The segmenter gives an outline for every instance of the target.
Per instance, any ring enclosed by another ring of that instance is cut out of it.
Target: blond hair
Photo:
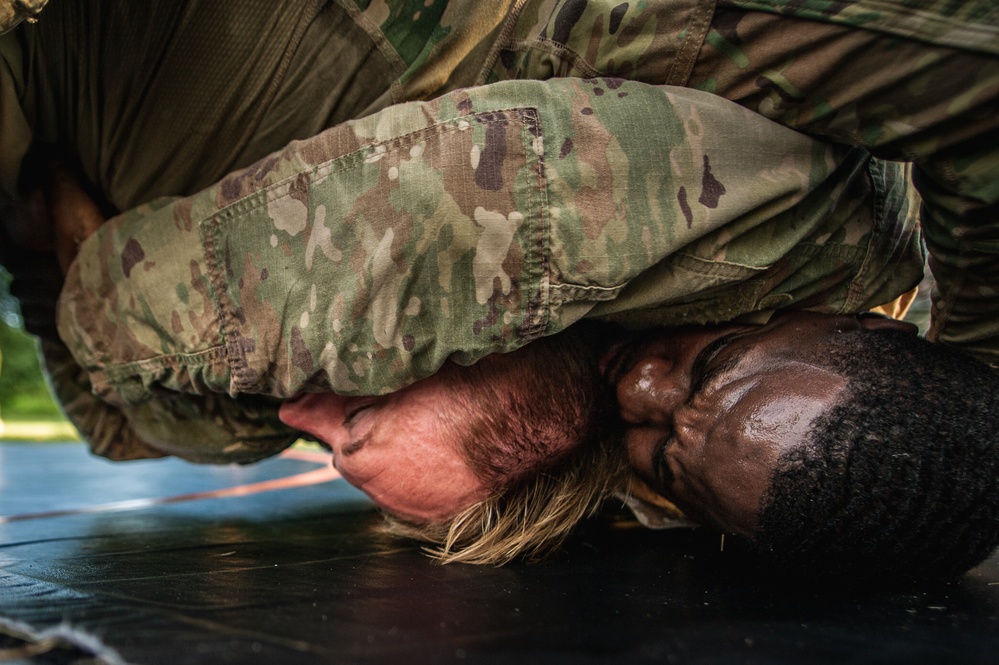
[[[539,558],[558,548],[579,521],[593,514],[605,499],[626,488],[628,475],[625,449],[610,428],[616,420],[614,401],[598,370],[598,358],[603,348],[600,327],[579,325],[570,330],[534,342],[514,352],[453,372],[456,408],[442,409],[440,416],[459,437],[462,453],[469,465],[492,492],[486,499],[469,507],[448,521],[423,526],[390,518],[384,531],[437,545],[427,550],[440,561],[502,565],[516,557]]]
[[[555,551],[580,521],[592,515],[606,499],[626,489],[629,473],[623,449],[616,441],[604,438],[598,444],[574,452],[554,468],[541,472],[466,509],[449,521],[425,525],[410,523],[388,516],[382,530],[392,535],[433,543],[426,551],[442,563],[464,563],[502,565],[516,558],[539,559]]]

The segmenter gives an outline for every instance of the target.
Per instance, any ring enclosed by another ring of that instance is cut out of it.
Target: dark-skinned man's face
[[[765,326],[736,324],[664,330],[621,346],[606,362],[605,375],[615,386],[626,431],[626,445],[631,467],[653,490],[673,502],[696,521],[751,538],[756,530],[760,505],[782,453],[805,442],[813,422],[841,399],[847,380],[827,367],[817,350],[824,339],[851,330],[901,326],[910,330],[910,325],[875,316],[832,316],[800,312],[777,316]]]

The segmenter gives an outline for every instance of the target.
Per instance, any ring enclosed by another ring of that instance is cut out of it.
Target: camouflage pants
[[[802,3],[785,0],[660,0],[637,4],[578,0],[541,0],[527,4],[512,37],[503,46],[489,79],[611,75],[650,83],[686,86],[716,93],[788,126],[843,143],[865,146],[881,158],[914,162],[914,181],[923,199],[922,226],[939,292],[935,293],[930,339],[956,345],[994,367],[999,367],[999,147],[999,5],[990,0],[955,3],[944,0],[904,0]]]
[[[930,339],[956,345],[999,369],[999,255],[999,21],[995,3],[976,3],[991,12],[991,52],[963,50],[895,35],[837,25],[744,11],[736,7],[719,7],[689,84],[702,89],[715,91],[774,119],[807,132],[831,137],[838,141],[867,146],[880,157],[914,162],[914,181],[922,197],[921,224],[930,253],[930,265],[940,290],[935,294]],[[976,2],[962,3],[969,14]]]

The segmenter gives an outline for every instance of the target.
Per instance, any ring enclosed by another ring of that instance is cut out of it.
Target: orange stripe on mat
[[[331,457],[328,453],[296,450],[288,450],[281,454],[281,458],[324,464],[323,468],[313,470],[281,478],[239,485],[202,492],[189,493],[167,497],[134,499],[114,502],[79,508],[29,513],[7,516],[0,515],[0,524],[19,521],[85,514],[131,510],[158,505],[170,504],[203,499],[242,496],[264,492],[319,484],[341,478],[330,462]]]

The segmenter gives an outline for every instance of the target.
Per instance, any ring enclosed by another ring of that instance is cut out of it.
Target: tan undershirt
[[[137,5],[129,0],[63,0],[50,6],[36,25],[23,24],[1,39],[4,61],[0,65],[0,133],[5,161],[0,181],[6,190],[15,182],[18,159],[6,157],[23,151],[27,118],[35,141],[64,145],[79,157],[85,175],[122,211],[161,195],[188,195],[298,138],[306,138],[331,125],[363,113],[388,90],[397,73],[341,7],[325,0],[254,0],[240,3],[238,11],[218,0],[154,1]],[[17,84],[23,73],[23,95]]]

